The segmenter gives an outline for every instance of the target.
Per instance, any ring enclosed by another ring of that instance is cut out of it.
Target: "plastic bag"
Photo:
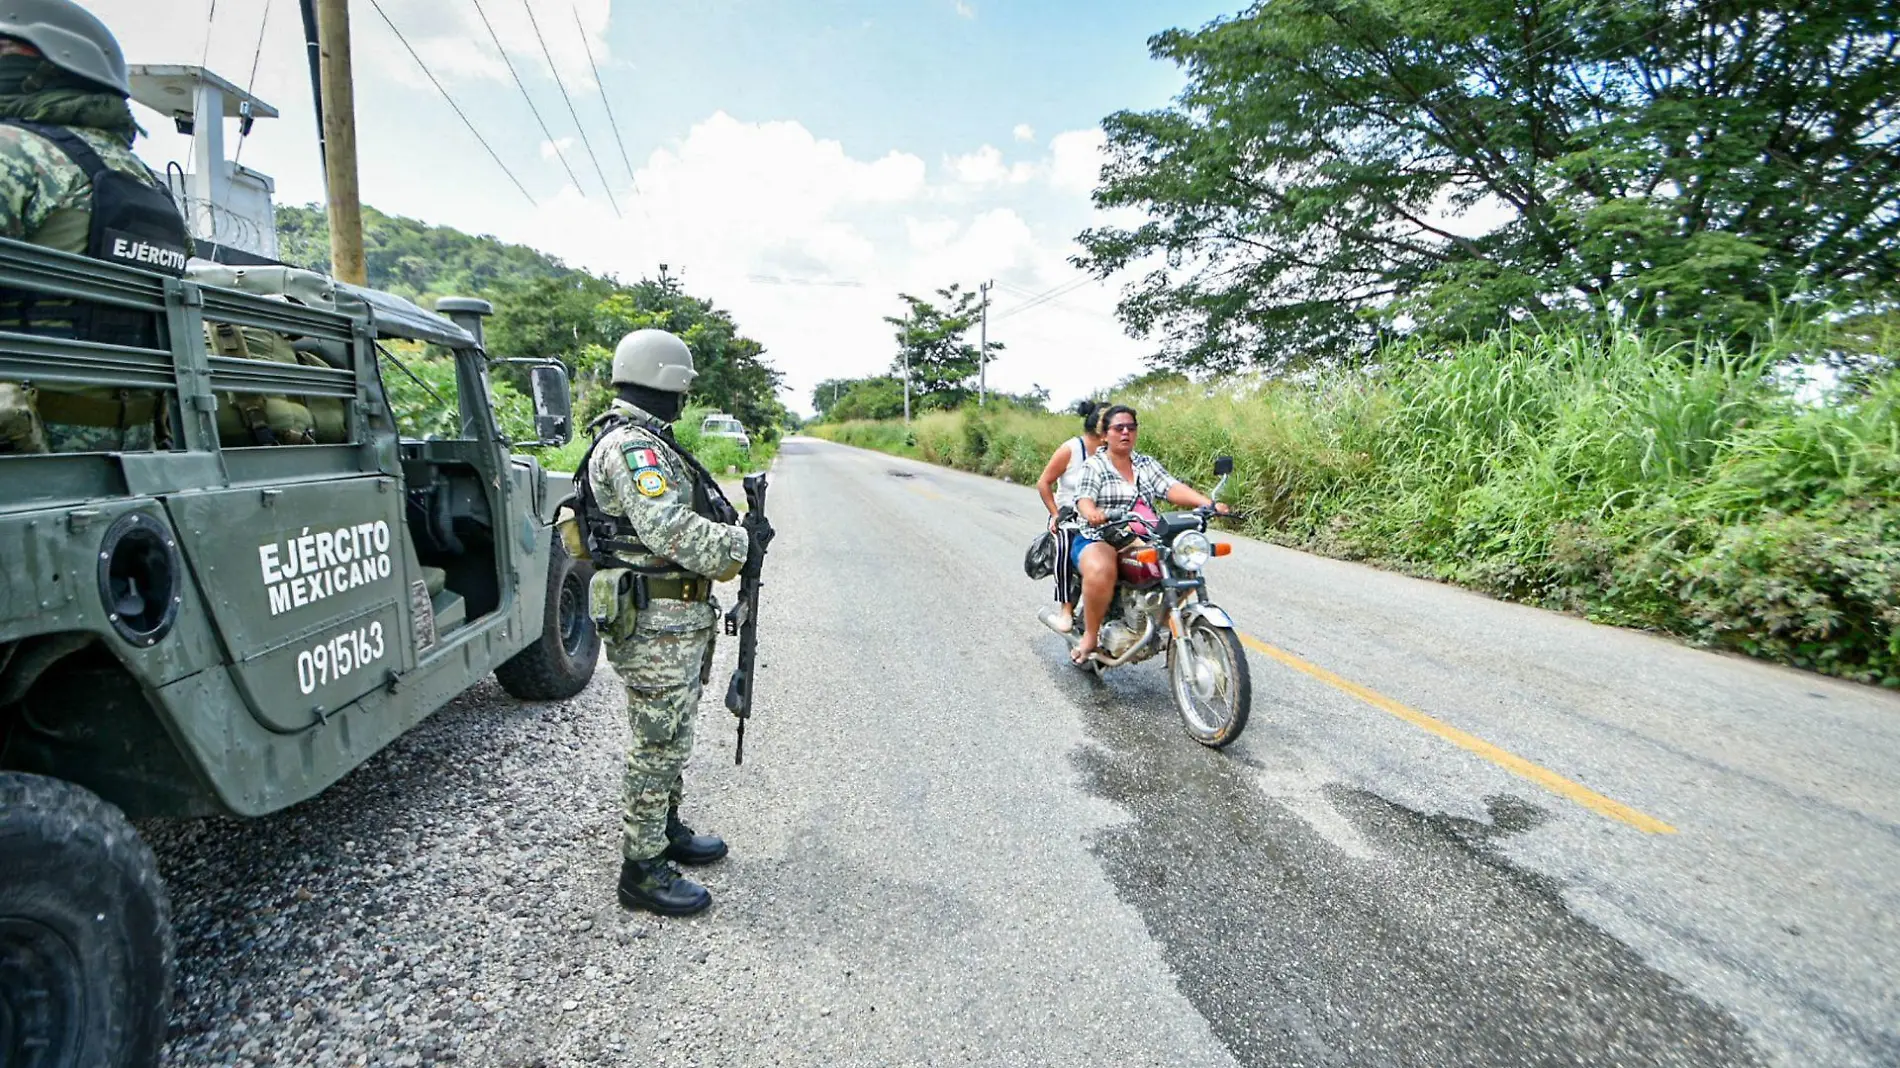
[[[1039,580],[1047,578],[1054,572],[1056,547],[1054,534],[1048,531],[1043,531],[1030,544],[1024,560],[1025,573],[1030,579]]]

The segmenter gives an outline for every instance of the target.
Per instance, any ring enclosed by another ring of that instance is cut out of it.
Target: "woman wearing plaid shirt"
[[[1109,510],[1129,511],[1144,503],[1152,509],[1156,501],[1165,501],[1187,509],[1211,504],[1210,499],[1172,476],[1153,457],[1133,451],[1139,423],[1135,409],[1116,404],[1102,418],[1107,448],[1088,459],[1077,494],[1076,508],[1088,525],[1072,540],[1072,559],[1082,575],[1085,630],[1071,657],[1079,666],[1097,649],[1099,631],[1112,597],[1118,573],[1117,549],[1103,540]],[[1225,504],[1214,505],[1222,514],[1229,510]]]

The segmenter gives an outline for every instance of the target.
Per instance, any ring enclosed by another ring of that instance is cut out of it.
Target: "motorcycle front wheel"
[[[1238,637],[1233,631],[1195,617],[1168,649],[1168,667],[1173,694],[1188,734],[1199,743],[1214,748],[1223,748],[1237,739],[1247,723],[1252,698],[1248,664]]]

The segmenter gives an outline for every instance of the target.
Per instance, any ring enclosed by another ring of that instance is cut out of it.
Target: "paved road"
[[[1250,637],[1255,708],[1246,736],[1223,753],[1201,749],[1181,732],[1159,663],[1083,677],[1035,618],[1047,590],[1021,576],[1020,556],[1042,513],[1032,490],[820,442],[793,439],[776,466],[764,660],[744,767],[732,768],[730,717],[706,702],[687,814],[732,841],[733,856],[704,875],[718,905],[688,922],[626,915],[612,904],[621,723],[609,672],[573,703],[524,706],[482,687],[309,805],[247,825],[204,823],[154,833],[180,918],[183,1005],[169,1063],[555,1065],[622,1063],[841,1065],[1894,1066],[1900,1054],[1900,698],[1243,540],[1212,568],[1213,591]]]
[[[773,559],[773,654],[755,752],[737,780],[749,802],[776,812],[775,832],[747,846],[849,874],[842,912],[861,921],[811,936],[855,969],[856,983],[897,992],[924,984],[953,1006],[930,1030],[1001,1051],[1059,1045],[1065,1060],[1097,1063],[1895,1065],[1900,1055],[1900,698],[1249,541],[1212,567],[1213,591],[1253,640],[1254,723],[1224,754],[1199,749],[1179,731],[1159,664],[1083,678],[1033,617],[1044,591],[1021,576],[1020,555],[1042,512],[1032,490],[825,443],[788,442],[774,488],[785,537]],[[913,1016],[889,1030],[919,1042]]]

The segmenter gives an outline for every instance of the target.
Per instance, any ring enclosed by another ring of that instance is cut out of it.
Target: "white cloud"
[[[914,217],[906,217],[905,226],[912,248],[922,252],[928,252],[944,248],[961,228],[962,224],[953,219],[943,218],[921,220]]]
[[[540,154],[543,159],[553,159],[573,149],[575,142],[573,138],[564,137],[553,141],[543,140],[539,145]]]
[[[1021,184],[1032,180],[1038,172],[1036,164],[1025,161],[1007,165],[1000,150],[991,145],[985,145],[974,152],[948,160],[948,166],[962,184],[973,186],[989,186],[1007,184]]]
[[[984,185],[1005,181],[1009,172],[1003,161],[1001,152],[993,146],[985,145],[975,152],[954,158],[949,165],[960,182],[973,185]]]
[[[976,11],[974,7],[963,0],[953,0],[954,11],[960,16],[967,19],[974,19],[976,16]]]
[[[1106,136],[1099,128],[1060,133],[1050,140],[1051,160],[1049,179],[1052,186],[1060,192],[1087,195],[1096,187],[1105,157]]]
[[[1029,124],[1019,124],[1014,127],[1012,132],[1015,139],[1020,142],[1033,142],[1035,139],[1035,131]]]
[[[1021,167],[1039,175],[1055,167],[1055,159],[1007,166],[989,145],[947,161],[934,183],[917,157],[896,152],[865,160],[794,122],[748,122],[717,112],[638,166],[638,206],[630,190],[620,198],[627,218],[615,221],[597,199],[583,199],[571,191],[497,229],[503,239],[530,242],[577,265],[633,279],[666,263],[691,290],[732,311],[744,332],[766,344],[768,359],[787,375],[787,403],[808,410],[811,388],[824,378],[885,373],[893,357],[891,330],[882,317],[901,313],[898,292],[925,294],[956,281],[968,288],[994,277],[998,312],[1082,277],[1068,262],[1074,235],[1090,218],[1085,199],[1041,183],[1008,185]],[[1056,300],[995,322],[992,336],[1010,346],[991,372],[992,386],[1013,392],[1046,385],[1059,402],[1072,399],[1138,370],[1148,346],[1126,338],[1112,314],[1115,284],[1088,283]],[[1031,198],[1005,207],[993,197]]]
[[[613,191],[624,217],[616,219],[593,182],[586,196],[566,184],[551,149],[523,116],[509,161],[540,203],[532,208],[504,181],[427,84],[412,89],[394,73],[416,67],[366,4],[353,21],[359,68],[358,120],[364,197],[381,210],[537,247],[575,265],[633,280],[666,264],[694,292],[727,309],[787,378],[786,402],[805,410],[814,384],[827,377],[884,373],[893,358],[891,330],[881,317],[901,313],[897,292],[927,293],[952,282],[997,281],[991,336],[1009,345],[989,376],[994,387],[1019,392],[1039,382],[1067,401],[1137,370],[1149,345],[1126,338],[1111,314],[1116,284],[1089,284],[1026,312],[1003,315],[1026,297],[1075,280],[1073,236],[1097,218],[1086,201],[1101,137],[1091,130],[1009,151],[977,144],[929,161],[903,152],[850,151],[798,122],[754,122],[717,111],[635,158],[640,196],[621,173]],[[284,113],[257,126],[242,160],[277,179],[279,205],[308,203],[323,196],[299,19],[280,1],[270,19],[255,91]],[[472,10],[424,0],[380,0],[418,47],[443,80],[508,77]],[[133,63],[194,62],[205,44],[202,2],[170,0],[180,17],[155,17],[151,0],[85,0],[117,32]],[[559,109],[520,5],[484,4],[536,98]],[[259,25],[220,2],[209,66],[241,83],[248,73]],[[156,166],[187,159],[186,143],[163,117],[141,110],[140,154]],[[431,149],[453,155],[429,167],[397,150],[417,137],[416,114],[450,132]],[[572,15],[543,5],[536,10],[566,78],[569,68],[555,39],[565,37],[584,68]],[[580,13],[591,32],[606,28],[606,0],[583,0]],[[958,160],[984,180],[964,182]],[[484,133],[499,134],[482,115],[475,116]],[[827,284],[778,284],[753,277]]]

